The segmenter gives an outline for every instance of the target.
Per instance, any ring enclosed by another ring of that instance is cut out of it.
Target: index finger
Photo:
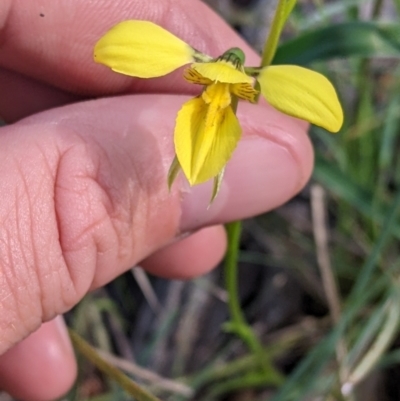
[[[103,0],[88,2],[84,0],[62,0],[55,2],[51,0],[34,0],[27,2],[23,0],[2,0],[3,4],[0,10],[0,66],[53,85],[61,89],[85,95],[96,95],[126,92],[165,92],[186,93],[191,91],[191,86],[184,82],[179,73],[151,80],[143,80],[118,75],[103,66],[93,62],[93,48],[97,40],[110,28],[119,22],[129,19],[150,20],[162,26],[197,49],[214,57],[218,56],[231,47],[241,47],[245,52],[251,64],[257,63],[258,57],[219,17],[204,4],[197,0],[131,0],[123,2]]]

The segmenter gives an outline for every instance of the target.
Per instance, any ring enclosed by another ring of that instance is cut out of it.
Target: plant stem
[[[241,221],[229,223],[226,226],[228,237],[228,247],[225,262],[225,273],[226,287],[229,295],[228,300],[229,309],[231,314],[232,321],[236,322],[240,324],[244,323],[245,321],[239,302],[237,295],[238,287],[237,260],[238,262],[239,247],[241,228]]]
[[[269,356],[265,353],[262,345],[258,340],[250,325],[246,321],[240,306],[238,287],[238,261],[239,247],[241,228],[241,221],[229,223],[226,226],[228,238],[228,247],[225,259],[225,283],[228,294],[228,305],[231,318],[230,322],[224,325],[226,330],[235,334],[240,337],[243,341],[259,360],[264,372],[269,379],[272,377],[279,383],[283,382],[283,377],[273,366]]]
[[[262,55],[261,67],[266,67],[271,64],[275,54],[278,44],[281,33],[285,23],[295,4],[296,4],[296,0],[278,0],[278,3],[276,11],[274,15],[268,37],[265,43]]]

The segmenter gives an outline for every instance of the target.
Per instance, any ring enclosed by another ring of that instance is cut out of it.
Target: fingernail
[[[280,205],[292,197],[299,189],[301,178],[299,163],[293,156],[286,146],[279,144],[264,137],[246,137],[239,144],[227,166],[219,194],[209,207],[212,185],[212,181],[194,187],[185,189],[183,195],[181,226],[182,231],[192,230],[200,226],[220,223],[252,216],[272,209]]]

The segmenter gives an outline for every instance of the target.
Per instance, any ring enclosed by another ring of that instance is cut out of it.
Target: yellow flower
[[[311,70],[294,65],[271,66],[263,68],[244,67],[244,53],[238,48],[230,49],[221,56],[215,59],[198,51],[158,25],[148,21],[129,20],[118,24],[110,30],[97,42],[94,52],[94,61],[101,63],[122,74],[143,78],[151,78],[165,75],[187,64],[192,64],[184,71],[184,77],[187,81],[204,86],[202,93],[184,104],[177,116],[174,137],[176,156],[171,166],[168,181],[170,186],[181,168],[191,185],[197,185],[214,177],[213,199],[217,193],[225,166],[232,154],[241,136],[241,128],[235,114],[238,99],[255,102],[259,93],[254,87],[256,79],[262,96],[274,107],[284,113],[310,122],[336,133],[343,123],[343,112],[335,91],[331,83],[322,75]]]

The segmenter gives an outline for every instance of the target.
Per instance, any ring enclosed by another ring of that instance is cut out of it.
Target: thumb
[[[191,189],[180,178],[169,194],[166,182],[167,172],[173,157],[172,135],[176,113],[187,97],[168,95],[137,95],[91,101],[48,111],[0,129],[0,192],[5,195],[0,199],[0,218],[3,223],[0,238],[1,282],[0,353],[36,329],[41,323],[69,309],[79,301],[89,289],[102,285],[184,233],[204,226],[242,218],[276,207],[294,195],[309,177],[312,163],[312,150],[305,131],[306,125],[279,113],[265,105],[240,108],[239,118],[243,124],[243,139],[228,166],[220,194],[208,209],[211,191],[210,182]]]

